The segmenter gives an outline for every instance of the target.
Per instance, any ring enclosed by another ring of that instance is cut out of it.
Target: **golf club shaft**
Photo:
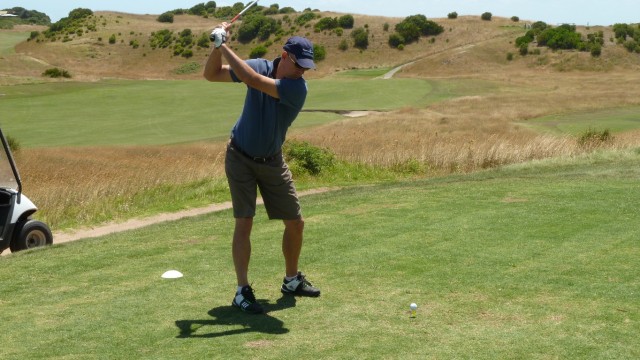
[[[239,13],[230,21],[230,24],[234,23],[238,18],[242,15],[251,7],[259,1],[257,0],[255,0],[248,5]]]

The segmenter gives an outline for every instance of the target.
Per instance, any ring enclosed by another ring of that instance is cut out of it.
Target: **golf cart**
[[[8,143],[0,128],[0,139],[2,143],[3,151],[0,151],[0,254],[9,247],[12,252],[53,244],[53,237],[51,231],[45,223],[30,218],[37,211],[37,207],[22,193],[22,186],[20,177]]]

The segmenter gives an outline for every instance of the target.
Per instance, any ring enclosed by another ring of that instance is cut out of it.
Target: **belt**
[[[228,144],[229,148],[241,154],[247,158],[255,162],[264,164],[272,161],[276,159],[280,154],[281,153],[278,153],[274,155],[266,157],[255,157],[250,155],[244,151],[234,143],[233,139],[230,139]]]

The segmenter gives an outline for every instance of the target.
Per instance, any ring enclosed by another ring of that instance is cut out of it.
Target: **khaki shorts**
[[[281,154],[266,162],[257,162],[244,155],[232,146],[228,145],[225,160],[225,170],[230,190],[235,218],[241,218],[254,217],[256,212],[257,188],[260,190],[269,219],[295,220],[301,218],[301,209],[291,173]]]

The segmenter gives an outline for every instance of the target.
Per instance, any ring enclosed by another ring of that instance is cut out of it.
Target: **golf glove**
[[[224,29],[220,28],[215,28],[210,35],[210,39],[214,44],[215,49],[219,48],[223,43],[226,43],[227,33]]]

